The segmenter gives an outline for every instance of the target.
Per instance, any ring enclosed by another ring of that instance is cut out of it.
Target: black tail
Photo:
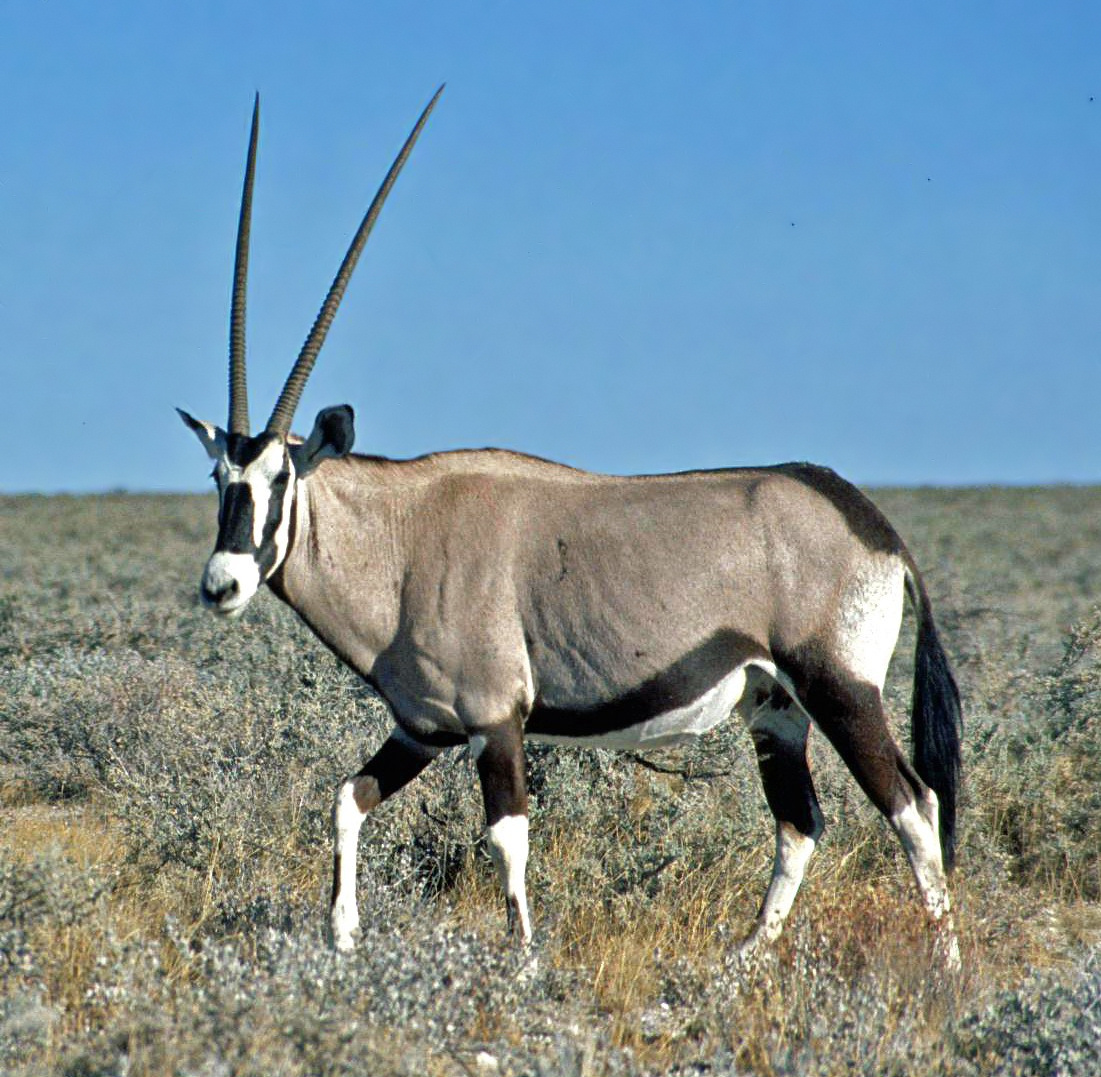
[[[936,793],[939,803],[940,840],[945,869],[951,871],[955,861],[956,803],[961,774],[960,732],[962,727],[962,711],[959,692],[946,654],[940,641],[925,588],[915,569],[910,571],[908,582],[918,621],[912,713],[913,764],[920,778]]]

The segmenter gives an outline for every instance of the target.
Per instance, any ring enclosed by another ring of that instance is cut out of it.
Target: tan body
[[[440,454],[404,463],[354,456],[328,463],[300,482],[292,524],[292,544],[272,584],[328,645],[387,696],[401,724],[415,737],[472,732],[540,704],[576,712],[590,711],[639,689],[716,637],[728,636],[731,663],[835,642],[837,605],[878,550],[909,560],[885,523],[864,539],[854,532],[855,522],[809,485],[778,469],[751,469],[642,477],[597,476],[519,454],[487,451]]]

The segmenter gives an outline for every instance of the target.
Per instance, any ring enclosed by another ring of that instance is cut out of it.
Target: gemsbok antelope
[[[774,868],[755,925],[742,945],[745,954],[778,937],[824,825],[807,760],[810,722],[818,726],[901,839],[925,906],[952,963],[959,963],[945,872],[952,867],[960,761],[960,698],[917,565],[898,534],[866,496],[828,469],[806,463],[629,477],[594,474],[506,450],[451,451],[403,461],[353,454],[353,410],[345,405],[322,409],[304,441],[289,430],[305,383],[376,218],[443,88],[420,117],[369,207],[263,432],[250,435],[245,364],[245,297],[259,102],[254,107],[237,240],[231,317],[228,430],[180,413],[211,456],[220,499],[216,544],[201,576],[201,601],[218,615],[240,615],[263,582],[389,703],[396,723],[387,740],[335,796],[331,930],[336,948],[352,949],[360,926],[355,891],[358,834],[365,815],[452,746],[468,745],[481,782],[490,850],[505,892],[509,927],[525,944],[532,936],[524,882],[529,840],[523,739],[574,745],[651,748],[702,734],[737,711],[749,727],[775,829]],[[889,732],[881,690],[900,628],[905,594],[915,609],[917,639],[912,711],[913,763],[907,761]]]

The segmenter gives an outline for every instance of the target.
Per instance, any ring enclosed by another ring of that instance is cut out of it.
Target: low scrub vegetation
[[[751,924],[771,868],[772,830],[746,734],[734,721],[689,748],[643,757],[571,749],[529,750],[533,848],[528,881],[537,939],[526,954],[506,944],[503,903],[482,840],[481,801],[468,753],[455,750],[369,818],[363,829],[359,890],[364,940],[351,957],[333,955],[322,934],[329,883],[329,811],[335,786],[387,733],[386,708],[335,661],[271,595],[261,596],[239,623],[218,622],[197,607],[195,586],[212,538],[213,502],[191,497],[0,498],[0,1071],[15,1075],[472,1074],[1083,1074],[1101,1057],[1101,611],[1101,490],[880,491],[875,494],[924,567],[966,702],[965,777],[959,869],[953,881],[964,961],[958,977],[942,971],[899,846],[820,737],[812,750],[828,828],[782,940],[760,965],[740,968],[732,948]],[[887,694],[906,739],[912,628],[907,620]]]

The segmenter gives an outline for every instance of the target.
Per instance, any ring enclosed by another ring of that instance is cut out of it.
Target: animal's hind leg
[[[810,725],[808,717],[782,686],[760,671],[752,671],[747,684],[742,710],[753,738],[766,799],[776,822],[776,847],[772,876],[754,928],[741,947],[746,955],[778,937],[801,884],[806,865],[824,829],[824,823],[810,773],[807,755],[807,743]]]
[[[932,920],[942,929],[948,963],[958,967],[959,957],[939,836],[937,796],[922,782],[893,739],[887,725],[879,686],[842,676],[820,677],[806,687],[803,701],[825,735],[831,741],[865,793],[898,834],[910,864],[924,904]]]
[[[359,930],[359,918],[356,897],[356,865],[358,838],[362,824],[368,812],[415,777],[440,753],[439,749],[418,744],[396,729],[358,774],[342,783],[337,795],[333,811],[334,846],[333,875],[330,914],[333,945],[340,951],[353,950]]]

